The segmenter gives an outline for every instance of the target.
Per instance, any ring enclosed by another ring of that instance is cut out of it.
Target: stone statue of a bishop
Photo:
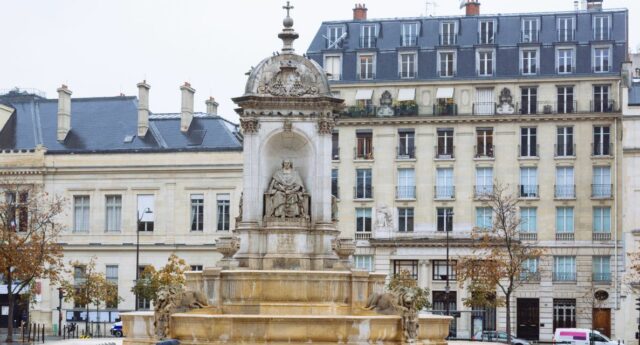
[[[266,212],[267,216],[281,218],[302,218],[306,216],[305,209],[305,188],[298,172],[293,167],[291,160],[284,160],[282,163],[282,168],[274,173],[267,192],[267,208]]]

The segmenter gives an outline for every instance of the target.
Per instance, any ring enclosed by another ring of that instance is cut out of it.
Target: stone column
[[[418,283],[419,287],[426,288],[424,287],[429,287],[429,272],[428,267],[429,261],[427,260],[420,260],[419,263],[419,267],[418,276],[419,278]]]

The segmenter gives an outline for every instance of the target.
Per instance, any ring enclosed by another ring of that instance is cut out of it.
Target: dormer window
[[[419,34],[419,23],[403,23],[401,31],[401,46],[406,47],[417,46],[417,38]]]
[[[325,37],[327,41],[327,49],[342,49],[344,40],[346,38],[346,34],[344,26],[340,25],[341,26],[329,26],[327,29],[327,36]]]
[[[524,75],[533,75],[537,74],[538,70],[538,59],[539,55],[537,49],[522,49],[521,52],[521,73]]]
[[[377,40],[377,29],[376,25],[364,25],[361,27],[360,44],[360,48],[375,48]]]
[[[539,28],[538,19],[522,19],[522,23],[521,42],[526,43],[538,42],[538,38]]]
[[[495,31],[496,26],[494,20],[484,20],[479,22],[479,44],[492,44],[496,41],[494,39],[495,37]]]
[[[444,46],[453,45],[457,44],[457,31],[456,22],[442,22],[441,25],[441,35],[440,44]]]
[[[569,42],[574,41],[575,30],[574,27],[574,17],[562,17],[558,19],[558,42]]]
[[[601,15],[599,16],[595,16],[593,20],[593,34],[594,40],[610,40],[610,20],[609,16],[605,15]]]

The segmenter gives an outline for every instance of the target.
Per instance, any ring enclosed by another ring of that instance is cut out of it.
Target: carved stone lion
[[[160,339],[166,338],[170,333],[170,316],[175,313],[184,312],[194,309],[199,309],[208,306],[208,298],[203,294],[196,291],[185,291],[183,287],[175,286],[169,286],[162,289],[158,292],[154,310],[154,324],[156,336]]]
[[[402,322],[403,336],[406,343],[415,343],[417,339],[419,324],[418,311],[416,307],[417,297],[415,290],[411,288],[402,288],[398,290],[390,293],[376,294],[371,295],[368,300],[365,308],[369,310],[374,310],[378,313],[386,315],[400,315]]]
[[[393,315],[398,314],[399,308],[398,300],[398,296],[392,293],[381,293],[383,294],[373,293],[369,298],[365,307],[365,309],[377,311],[375,312],[386,315]]]

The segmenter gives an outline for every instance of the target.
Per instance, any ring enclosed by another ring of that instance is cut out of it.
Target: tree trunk
[[[507,344],[510,345],[512,341],[511,330],[511,312],[510,308],[511,304],[510,297],[510,293],[506,295],[506,326],[507,340]]]
[[[12,280],[13,280],[11,272],[11,268],[9,268],[7,277],[8,295],[9,310],[8,313],[7,335],[6,342],[9,343],[13,342],[13,326],[14,304],[14,299],[12,286],[13,284]]]

